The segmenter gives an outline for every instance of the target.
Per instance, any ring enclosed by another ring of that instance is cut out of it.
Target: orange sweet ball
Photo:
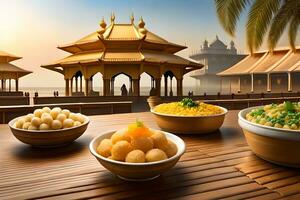
[[[153,149],[153,140],[149,137],[145,137],[141,136],[143,137],[136,137],[131,140],[131,144],[133,148],[133,149],[137,149],[142,151],[146,153],[148,151],[152,149]]]
[[[145,157],[145,153],[143,151],[139,150],[134,150],[130,152],[129,152],[126,157],[125,160],[126,162],[135,163],[144,163],[146,161]]]
[[[111,153],[114,160],[123,161],[125,161],[125,159],[128,153],[133,150],[133,149],[130,143],[126,141],[119,141],[115,144],[114,144],[111,150]]]
[[[107,157],[111,156],[111,154],[112,144],[110,139],[103,139],[100,143],[97,148],[97,152],[102,156]]]
[[[111,137],[112,144],[116,144],[119,141],[126,141],[130,142],[131,141],[130,137],[125,133],[127,133],[127,129],[125,128],[123,129],[121,129],[115,132]]]
[[[169,140],[168,139],[168,144],[164,147],[162,149],[166,154],[168,157],[169,158],[175,155],[176,155],[177,151],[177,147],[176,144]]]
[[[135,123],[128,125],[128,130],[127,134],[132,137],[139,137],[143,136],[146,137],[151,136],[151,131],[146,126],[145,127],[143,123],[137,120],[136,123]]]
[[[167,159],[167,156],[165,152],[160,149],[152,149],[146,153],[146,161],[149,162],[153,162]]]
[[[154,148],[164,149],[163,148],[168,145],[168,141],[164,133],[163,133],[159,131],[155,131],[151,136],[152,140],[153,138]]]

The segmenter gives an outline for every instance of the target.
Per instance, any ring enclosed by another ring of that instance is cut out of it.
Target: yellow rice
[[[209,104],[203,103],[199,103],[199,106],[193,107],[188,107],[184,106],[179,102],[173,102],[171,103],[164,103],[159,105],[155,107],[154,111],[158,113],[175,115],[182,116],[205,116],[219,114],[223,113],[223,110],[216,106]]]

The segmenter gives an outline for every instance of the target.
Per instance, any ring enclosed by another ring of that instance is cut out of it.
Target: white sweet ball
[[[65,122],[63,121],[67,119],[67,118],[65,114],[61,113],[57,115],[56,119],[62,122]]]
[[[65,114],[68,119],[70,112],[68,109],[64,109],[60,112],[64,114]]]
[[[38,127],[39,127],[39,126],[42,122],[40,118],[38,117],[33,117],[31,121],[31,125]]]
[[[31,124],[28,128],[28,130],[38,130],[38,128],[36,126],[32,125]]]
[[[17,120],[15,124],[15,127],[20,129],[24,126],[23,125],[25,122],[24,118],[20,118],[22,119]]]
[[[73,127],[74,123],[74,120],[70,119],[66,119],[63,123],[63,128],[68,128]]]
[[[33,111],[35,112],[33,113],[35,117],[39,117],[40,118],[43,112],[43,110],[41,109],[37,109]]]
[[[22,127],[22,129],[28,130],[28,127],[32,124],[29,122],[25,122]]]
[[[62,123],[58,120],[53,120],[51,124],[51,128],[55,130],[63,128],[62,127]]]
[[[27,116],[23,116],[25,117],[23,118],[25,122],[31,122],[32,118],[31,116],[25,115]]]
[[[51,125],[51,124],[53,120],[52,116],[48,113],[43,113],[41,117],[41,122],[43,123],[47,123],[45,124]]]
[[[59,107],[55,107],[51,110],[54,110],[58,112],[59,113],[63,110]]]
[[[56,109],[57,110],[52,109],[50,112],[50,116],[51,115],[53,119],[57,119],[56,118],[60,112]]]
[[[77,121],[77,115],[74,113],[70,113],[68,118],[73,120],[76,121]]]
[[[79,113],[76,114],[77,120],[77,121],[81,121],[79,122],[84,123],[85,119],[83,115]]]
[[[79,121],[74,121],[74,124],[72,125],[76,126],[80,126],[81,124],[81,122]]]
[[[32,119],[35,115],[33,113],[30,113],[26,115],[30,118],[30,122]]]
[[[51,111],[52,110],[48,107],[43,107],[42,109],[44,113],[50,113]]]
[[[50,126],[48,124],[44,123],[43,123],[39,126],[39,130],[49,130],[50,128]]]

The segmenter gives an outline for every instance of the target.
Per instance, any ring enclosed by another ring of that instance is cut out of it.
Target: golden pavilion
[[[18,67],[16,65],[9,63],[16,60],[20,59],[22,58],[17,56],[1,51],[0,52],[0,72],[1,88],[1,92],[4,93],[8,92],[12,92],[12,80],[16,81],[15,82],[15,91],[18,92],[19,92],[19,78],[20,78],[28,74],[33,73],[30,71],[28,71]]]
[[[130,81],[129,91],[132,96],[140,96],[140,75],[144,72],[151,76],[151,85],[154,90],[155,95],[161,95],[161,79],[163,76],[165,85],[164,92],[165,95],[172,94],[172,79],[176,77],[177,83],[177,95],[181,96],[183,92],[183,84],[182,86],[183,75],[189,72],[204,67],[202,65],[183,58],[174,54],[188,47],[172,43],[147,30],[143,18],[140,19],[137,25],[133,22],[135,17],[131,16],[131,23],[127,24],[119,24],[115,23],[115,15],[112,14],[110,26],[102,19],[100,23],[100,29],[97,31],[88,35],[73,43],[57,47],[62,50],[71,53],[72,55],[47,65],[42,65],[41,67],[58,72],[64,75],[66,91],[66,96],[75,95],[95,95],[92,83],[94,75],[100,72],[103,78],[103,96],[114,96],[114,78],[120,74],[123,74],[129,77]],[[85,92],[82,85],[83,78],[85,81]],[[170,78],[170,87],[168,91],[168,78]]]

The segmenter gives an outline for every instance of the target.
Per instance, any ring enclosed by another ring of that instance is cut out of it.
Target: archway
[[[176,87],[175,82],[175,80],[177,84],[177,82],[176,78],[173,72],[169,70],[164,73],[162,77],[164,89],[164,96],[174,96],[175,93],[176,95],[177,89],[175,89]]]
[[[89,95],[94,96],[100,96],[104,94],[102,94],[103,88],[103,75],[99,72],[97,72],[97,73],[91,76],[89,80],[90,83],[89,86],[88,90],[90,91]]]
[[[111,95],[115,96],[119,95],[126,96],[132,95],[133,91],[132,78],[131,76],[127,74],[122,72],[123,73],[119,73],[113,76],[112,75],[111,82]]]
[[[140,82],[141,92],[140,92],[142,96],[150,96],[148,95],[152,96],[156,95],[155,80],[155,78],[153,76],[146,72],[143,72],[140,76]]]
[[[83,82],[84,78],[83,74],[80,70],[76,72],[71,79],[71,87],[70,85],[71,91],[71,95],[74,96],[84,96],[83,87]]]

